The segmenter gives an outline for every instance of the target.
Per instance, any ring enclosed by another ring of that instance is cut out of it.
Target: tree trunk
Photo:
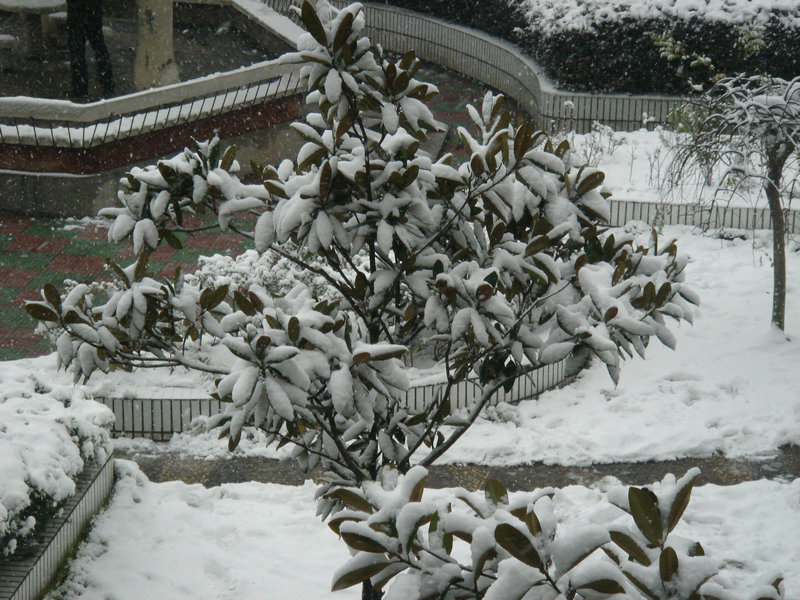
[[[134,83],[139,90],[171,84],[179,82],[179,75],[174,56],[173,39],[173,7],[172,0],[138,0],[138,21],[137,44],[134,66]]]
[[[771,149],[767,152],[767,172],[766,193],[770,210],[773,239],[773,290],[772,323],[781,330],[785,329],[786,266],[785,249],[785,220],[780,195],[780,189],[783,167],[791,152],[791,148],[780,147]]]

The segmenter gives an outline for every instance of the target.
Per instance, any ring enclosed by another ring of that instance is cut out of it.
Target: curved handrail
[[[178,83],[85,104],[79,104],[66,100],[32,98],[21,96],[0,98],[0,116],[15,119],[25,119],[44,120],[83,124],[106,120],[120,115],[146,111],[196,98],[217,94],[226,90],[244,87],[259,82],[275,80],[286,74],[293,75],[299,73],[299,66],[283,64],[277,58],[227,72],[215,74]]]

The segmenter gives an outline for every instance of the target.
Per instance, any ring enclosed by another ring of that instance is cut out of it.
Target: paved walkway
[[[661,479],[668,473],[680,475],[693,467],[699,467],[702,472],[700,483],[730,485],[763,478],[792,480],[800,477],[800,446],[783,446],[775,457],[763,460],[731,459],[721,456],[635,463],[617,463],[576,467],[551,466],[540,463],[511,467],[494,467],[479,465],[439,465],[429,469],[428,485],[435,488],[461,486],[471,489],[482,489],[487,478],[492,477],[503,481],[510,490],[527,490],[545,486],[561,487],[574,484],[590,485],[607,476],[614,476],[627,485],[643,485]],[[116,457],[135,460],[152,482],[181,480],[187,483],[200,483],[207,487],[250,481],[277,483],[287,485],[301,485],[305,478],[295,467],[292,462],[250,457],[237,457],[209,460],[184,456],[176,453],[162,452],[153,454],[116,452]]]

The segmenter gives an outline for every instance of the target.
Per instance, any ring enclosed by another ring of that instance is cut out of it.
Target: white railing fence
[[[771,230],[771,211],[766,208],[742,207],[719,204],[712,206],[695,203],[659,203],[630,200],[616,200],[612,198],[609,200],[610,210],[609,224],[613,226],[623,226],[631,220],[643,221],[653,226],[672,225],[685,225],[706,228],[729,228],[747,230]],[[788,234],[800,234],[800,209],[784,209],[786,230]]]

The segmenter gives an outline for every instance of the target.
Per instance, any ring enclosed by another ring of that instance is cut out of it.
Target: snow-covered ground
[[[572,385],[543,394],[538,400],[499,410],[495,422],[485,421],[474,425],[445,457],[447,461],[510,464],[540,460],[556,464],[586,464],[594,462],[635,461],[707,455],[720,451],[730,455],[767,455],[781,444],[800,443],[800,380],[797,370],[800,349],[800,253],[791,250],[787,257],[787,336],[769,328],[771,309],[772,273],[770,262],[771,237],[765,232],[752,239],[725,240],[693,234],[687,227],[666,227],[661,238],[678,237],[678,248],[691,258],[685,275],[702,300],[693,324],[676,326],[677,348],[674,352],[654,341],[647,350],[647,360],[635,358],[625,363],[619,385],[615,387],[602,365],[596,363]]]
[[[210,489],[176,482],[158,484],[147,481],[132,463],[122,462],[119,469],[123,474],[109,508],[95,521],[92,531],[73,559],[66,582],[49,595],[47,600],[140,600],[145,597],[172,600],[211,598],[219,600],[318,600],[329,599],[354,600],[360,597],[360,586],[334,593],[330,592],[332,573],[349,558],[343,543],[314,517],[313,482],[297,487],[255,483],[230,484]],[[675,533],[700,541],[708,554],[729,561],[724,574],[740,591],[781,570],[786,578],[786,598],[795,599],[800,595],[800,549],[795,532],[800,531],[800,479],[790,483],[764,480],[726,487],[708,485],[696,488],[684,518]],[[570,486],[557,491],[553,501],[563,527],[587,524],[628,523],[629,517],[606,501],[605,492],[619,484],[608,478],[596,487]],[[447,494],[446,490],[429,491],[425,494]]]
[[[762,231],[753,238],[728,240],[700,235],[687,227],[666,227],[661,234],[662,241],[676,236],[679,249],[691,258],[685,275],[702,300],[692,325],[684,323],[674,328],[678,346],[674,352],[654,340],[647,351],[647,359],[634,358],[623,364],[621,380],[616,388],[599,360],[570,386],[543,394],[538,400],[492,410],[443,457],[444,461],[508,465],[539,461],[567,465],[711,455],[719,451],[731,456],[767,456],[784,443],[800,443],[800,377],[797,372],[800,337],[800,256],[793,242],[787,257],[788,287],[787,293],[786,336],[770,329],[772,279],[770,234]],[[177,435],[167,448],[197,456],[225,456],[228,449],[213,433],[201,436]],[[254,439],[243,440],[238,453],[278,456]],[[100,389],[132,389],[135,381],[127,374],[123,380],[94,383]],[[145,441],[125,444],[130,448],[157,450],[154,444]],[[181,376],[183,386],[191,386],[192,378]],[[155,380],[154,386],[168,382]]]
[[[610,127],[595,123],[592,131],[585,134],[568,133],[559,135],[556,139],[567,139],[579,160],[598,167],[605,175],[604,189],[612,193],[612,199],[668,203],[697,203],[707,206],[714,202],[718,206],[766,208],[766,198],[762,192],[763,182],[759,179],[753,178],[740,184],[735,193],[730,193],[725,186],[720,186],[722,167],[716,168],[709,182],[698,170],[685,169],[678,184],[671,186],[667,183],[677,175],[673,164],[674,154],[673,148],[680,141],[675,133],[657,127],[652,131],[644,128],[631,132],[615,131]],[[783,178],[784,206],[795,209],[800,208],[798,196],[798,160],[791,159],[787,163]],[[753,166],[757,172],[761,172],[759,166]]]

